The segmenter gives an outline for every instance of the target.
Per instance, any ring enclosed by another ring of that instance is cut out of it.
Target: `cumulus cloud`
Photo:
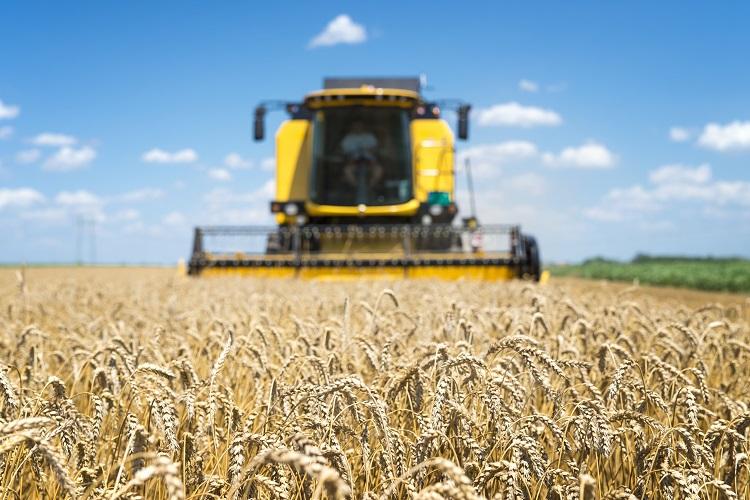
[[[271,157],[267,157],[262,160],[261,165],[261,169],[265,171],[274,171],[276,167],[276,162],[275,158]]]
[[[710,166],[705,164],[694,167],[676,164],[659,167],[651,172],[648,176],[652,186],[648,187],[637,185],[626,188],[619,188],[610,190],[599,205],[588,209],[584,213],[588,218],[605,221],[622,220],[636,218],[645,213],[663,211],[678,202],[705,204],[704,211],[718,207],[740,207],[745,209],[750,206],[750,181],[727,181],[713,180]]]
[[[232,176],[229,170],[221,168],[215,168],[213,169],[209,169],[208,172],[209,177],[215,180],[224,182],[232,180]]]
[[[30,188],[0,188],[0,210],[7,208],[25,208],[45,201],[45,197],[37,190]]]
[[[616,162],[616,157],[606,146],[592,141],[577,147],[570,147],[564,148],[559,154],[547,153],[543,155],[542,160],[546,165],[554,167],[565,167],[587,169],[604,169],[613,167]]]
[[[69,135],[58,133],[46,132],[37,135],[33,138],[32,138],[30,142],[38,146],[43,146],[58,147],[71,146],[77,143],[77,139],[74,137]]]
[[[597,221],[606,222],[618,222],[623,220],[625,216],[621,210],[610,207],[594,206],[596,207],[590,207],[583,210],[583,214],[586,218]]]
[[[80,148],[75,148],[68,146],[61,148],[44,162],[43,167],[45,170],[62,172],[76,170],[84,167],[94,160],[97,154],[95,150],[89,146],[84,146]]]
[[[3,126],[1,127],[0,128],[0,140],[6,140],[10,138],[12,136],[14,131],[13,127],[9,126]]]
[[[353,21],[349,15],[341,14],[328,23],[324,30],[313,38],[309,43],[308,47],[313,48],[337,45],[338,44],[356,44],[365,42],[367,39],[367,33],[364,26]]]
[[[55,202],[64,207],[87,207],[100,206],[103,202],[101,198],[94,194],[86,190],[79,190],[75,191],[63,191],[57,194],[55,198]]]
[[[521,79],[518,84],[519,89],[525,92],[529,92],[534,93],[539,90],[539,84],[533,81],[525,79]]]
[[[694,168],[680,164],[672,164],[660,167],[650,172],[649,177],[650,181],[655,184],[677,184],[690,183],[703,184],[710,180],[712,175],[710,166],[706,163]]]
[[[198,160],[198,155],[193,149],[187,148],[173,152],[169,152],[158,148],[154,148],[142,154],[142,161],[149,163],[160,163],[164,164],[171,163],[192,163]]]
[[[698,144],[706,148],[723,152],[737,150],[750,149],[750,121],[734,121],[725,125],[721,125],[716,123],[710,123],[705,126],[703,131],[698,140]]]
[[[269,223],[273,220],[268,208],[268,201],[275,196],[275,182],[272,178],[253,190],[237,192],[227,188],[215,188],[205,194],[202,199],[204,206],[200,223],[223,224],[254,224]]]
[[[17,117],[20,113],[20,107],[6,104],[0,99],[0,119],[12,119]]]
[[[483,126],[513,126],[527,128],[538,126],[556,126],[562,124],[562,119],[560,115],[554,111],[547,109],[531,106],[524,106],[516,102],[511,102],[500,104],[484,109],[478,110],[478,123]]]
[[[458,155],[458,161],[459,167],[463,167],[466,158],[470,158],[472,173],[479,178],[490,177],[501,173],[501,167],[510,163],[523,161],[535,158],[538,154],[538,150],[535,144],[527,141],[507,141],[505,142],[473,146],[462,151]]]
[[[132,222],[140,219],[140,213],[138,210],[131,208],[126,208],[128,209],[123,209],[116,212],[112,215],[111,220],[118,222]]]
[[[166,214],[162,219],[162,223],[169,226],[183,226],[187,223],[187,219],[184,214],[178,211],[173,211]]]
[[[155,200],[162,198],[165,194],[163,190],[156,188],[147,187],[126,192],[121,194],[115,198],[115,201],[126,203],[136,203]]]
[[[230,153],[224,158],[224,163],[228,168],[238,170],[243,169],[247,169],[252,168],[253,164],[251,160],[243,158],[240,154],[236,153]]]
[[[674,142],[684,142],[690,139],[691,135],[690,131],[688,129],[681,127],[672,127],[669,131],[669,135],[670,139]]]
[[[537,196],[543,195],[546,191],[546,180],[542,175],[532,172],[527,172],[509,178],[507,183],[510,188],[515,191],[526,195]]]
[[[21,150],[16,155],[16,162],[20,164],[27,164],[36,162],[41,156],[41,151],[37,149]]]
[[[66,209],[58,207],[51,207],[49,208],[43,208],[31,210],[26,210],[20,213],[19,217],[24,220],[47,223],[56,223],[63,222],[68,219],[69,215],[68,211]]]

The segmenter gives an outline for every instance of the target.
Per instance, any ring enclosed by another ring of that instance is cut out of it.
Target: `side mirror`
[[[458,115],[458,138],[461,140],[468,140],[469,124],[469,113],[471,106],[467,104],[458,107],[457,113]]]
[[[265,133],[264,121],[266,110],[266,108],[262,106],[258,106],[255,110],[254,119],[254,141],[263,141]]]

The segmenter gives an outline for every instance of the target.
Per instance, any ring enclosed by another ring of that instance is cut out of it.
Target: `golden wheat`
[[[739,296],[727,303],[702,305],[645,294],[637,287],[419,282],[361,282],[339,283],[175,278],[164,271],[29,271],[22,273],[0,272],[0,498],[168,498],[559,499],[750,498],[749,430],[750,417],[750,301]]]

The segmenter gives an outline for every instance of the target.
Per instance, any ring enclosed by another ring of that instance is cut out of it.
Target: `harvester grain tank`
[[[379,277],[396,278],[469,278],[493,280],[540,277],[539,252],[534,238],[522,233],[519,225],[481,225],[473,214],[458,221],[454,135],[443,116],[446,111],[454,111],[457,117],[457,137],[464,141],[468,138],[470,105],[460,100],[429,101],[421,93],[419,78],[327,78],[322,89],[308,94],[301,102],[265,101],[255,109],[254,140],[264,140],[266,113],[281,109],[289,115],[276,132],[276,193],[269,206],[278,224],[274,227],[240,226],[196,226],[189,273],[202,275],[221,274],[313,278]],[[233,244],[208,248],[221,240],[230,240]]]

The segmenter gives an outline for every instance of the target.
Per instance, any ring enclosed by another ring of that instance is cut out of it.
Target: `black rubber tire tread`
[[[523,243],[527,260],[525,267],[525,274],[534,281],[539,282],[541,275],[541,259],[538,245],[535,238],[529,235],[523,235]]]

